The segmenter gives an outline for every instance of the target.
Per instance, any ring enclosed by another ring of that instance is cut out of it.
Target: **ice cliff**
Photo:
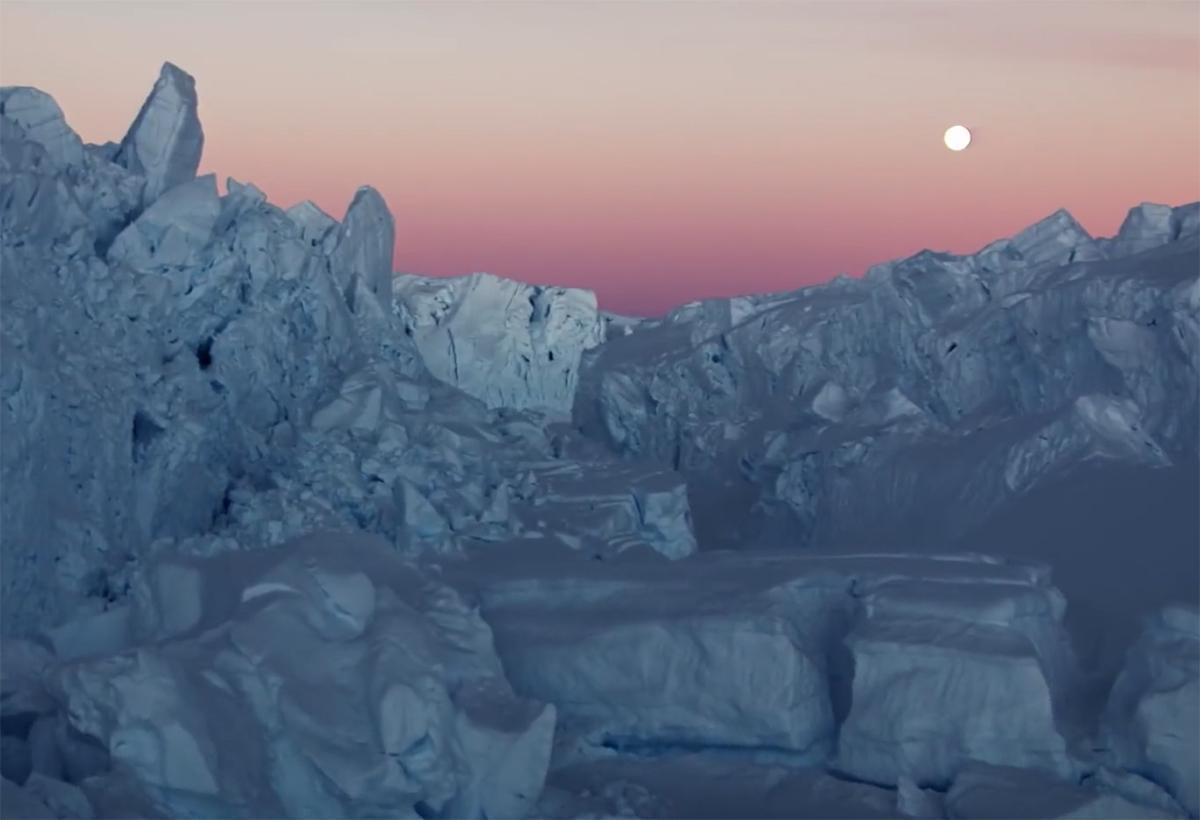
[[[462,278],[434,279],[405,276],[396,278],[395,294],[407,333],[413,337],[433,375],[484,401],[491,407],[536,408],[558,417],[569,417],[575,395],[582,354],[604,342],[606,325],[598,311],[595,295],[584,290],[531,286],[482,273]]]

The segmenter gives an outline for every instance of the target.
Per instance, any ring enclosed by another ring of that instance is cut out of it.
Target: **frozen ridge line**
[[[1052,586],[1072,584],[1072,562],[911,552],[1022,548],[1031,533],[988,542],[984,534],[1006,515],[1050,525],[1102,516],[1106,503],[1040,518],[1021,509],[1075,476],[1129,469],[1142,484],[1181,467],[1194,441],[1200,283],[1195,276],[1196,207],[1138,206],[1114,240],[1092,240],[1064,213],[966,258],[928,252],[819,289],[690,304],[658,320],[605,316],[587,291],[527,286],[482,275],[442,281],[392,275],[393,220],[377,191],[360,188],[340,222],[307,202],[282,211],[250,183],[195,176],[202,140],[193,79],[168,64],[123,141],[84,145],[52,99],[36,89],[0,89],[0,615],[0,814],[7,816],[693,816],[702,813],[973,817],[1038,793],[1043,816],[1178,816],[1195,811],[1196,734],[1175,718],[1196,688],[1194,609],[1166,609],[1104,673],[1117,677],[1101,716],[1084,697],[1082,658],[1068,638],[1079,587]],[[1138,565],[1163,564],[1162,599],[1188,566],[1153,554],[1167,538],[1152,519],[1137,532]]]

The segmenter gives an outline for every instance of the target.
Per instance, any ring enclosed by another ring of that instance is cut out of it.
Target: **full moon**
[[[954,125],[947,129],[944,135],[944,140],[945,144],[950,150],[958,152],[963,150],[968,147],[971,141],[971,133],[967,128],[961,125]]]

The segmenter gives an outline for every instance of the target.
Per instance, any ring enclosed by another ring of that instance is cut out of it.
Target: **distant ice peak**
[[[114,160],[130,171],[143,175],[146,179],[142,202],[146,208],[168,189],[195,177],[204,145],[204,136],[198,114],[198,103],[194,77],[167,61],[162,66],[159,77],[122,142]]]

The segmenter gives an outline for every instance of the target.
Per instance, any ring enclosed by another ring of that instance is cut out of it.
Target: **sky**
[[[1176,205],[1200,199],[1200,2],[1091,0],[756,2],[243,2],[4,2],[0,3],[0,84],[35,86],[53,95],[86,141],[120,140],[166,59],[196,76],[206,142],[200,171],[253,182],[283,207],[308,198],[339,219],[360,184],[379,188],[397,219],[396,270],[435,276],[485,271],[526,281],[593,288],[606,310],[649,315],[695,299],[799,288],[927,248],[969,253],[1065,206],[1096,236],[1114,233],[1129,207],[1146,200]],[[941,134],[955,122],[973,129],[973,146],[958,155],[945,149]]]

